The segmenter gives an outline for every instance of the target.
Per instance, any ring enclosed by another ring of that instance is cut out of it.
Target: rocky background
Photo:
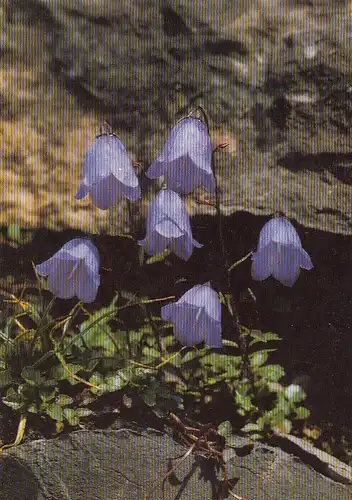
[[[0,225],[15,223],[26,228],[79,229],[89,233],[115,234],[128,229],[124,219],[108,214],[92,207],[88,198],[78,202],[73,199],[81,173],[82,159],[103,120],[108,119],[143,171],[158,153],[175,121],[196,106],[201,105],[207,110],[213,142],[228,141],[230,147],[218,154],[215,167],[220,187],[223,212],[227,215],[240,211],[261,215],[284,214],[306,227],[347,235],[352,234],[351,213],[352,154],[350,136],[352,120],[351,26],[350,7],[342,0],[210,0],[200,3],[183,0],[118,1],[98,0],[7,0],[0,6],[0,177],[1,195]],[[205,203],[202,192],[188,202],[192,214],[214,213],[214,208]],[[143,214],[143,207],[136,206],[136,213]]]

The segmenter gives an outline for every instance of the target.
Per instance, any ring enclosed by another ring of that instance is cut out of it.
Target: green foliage
[[[6,242],[14,248],[18,248],[22,246],[31,242],[34,236],[35,232],[22,229],[19,225],[15,224],[11,224],[7,227]]]
[[[276,350],[280,338],[274,333],[242,328],[239,342],[225,341],[221,351],[208,348],[185,348],[178,350],[174,337],[160,317],[147,314],[145,309],[148,299],[138,299],[126,292],[121,292],[109,305],[90,314],[78,303],[67,317],[58,322],[50,314],[52,303],[46,305],[40,300],[23,301],[14,307],[0,333],[0,393],[3,403],[16,412],[27,413],[72,426],[82,426],[94,413],[90,406],[109,393],[116,393],[116,404],[140,405],[160,418],[171,412],[186,412],[201,417],[201,408],[213,407],[220,396],[232,402],[229,407],[219,409],[218,433],[226,438],[231,432],[240,430],[258,440],[274,430],[290,433],[294,420],[307,420],[309,412],[302,404],[306,396],[299,384],[282,385],[285,374],[281,366],[270,362],[271,353]],[[137,311],[135,329],[127,328],[120,317],[120,310],[132,306]],[[18,323],[30,319],[31,326],[19,335]],[[73,321],[78,313],[85,313],[86,318],[81,322]],[[226,413],[238,415],[236,419],[226,420]]]

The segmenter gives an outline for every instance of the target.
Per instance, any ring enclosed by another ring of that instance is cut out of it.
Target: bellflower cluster
[[[207,127],[201,120],[188,116],[175,125],[166,141],[163,151],[151,164],[146,174],[151,179],[163,177],[166,185],[148,205],[145,238],[137,243],[145,248],[147,255],[156,255],[168,249],[178,257],[186,261],[190,259],[194,247],[199,248],[203,246],[193,238],[189,215],[181,195],[190,193],[200,186],[213,194],[216,188],[212,165],[212,147]],[[134,201],[142,197],[137,176],[133,170],[132,161],[120,139],[109,131],[97,136],[85,157],[83,179],[76,194],[76,200],[90,194],[94,205],[103,210],[111,208],[122,198]],[[90,302],[95,300],[100,283],[98,250],[88,239],[77,238],[68,242],[50,259],[36,266],[39,275],[48,277],[48,288],[56,297],[68,299],[76,295],[81,301]],[[252,279],[260,281],[272,276],[286,286],[292,287],[299,275],[301,268],[312,269],[313,265],[307,252],[303,249],[299,236],[289,221],[281,217],[276,217],[266,223],[260,233],[257,251],[252,256]],[[221,347],[221,306],[219,298],[209,283],[194,286],[175,302],[165,305],[161,310],[162,319],[173,322],[175,336],[184,345],[191,346],[202,342],[216,348]]]
[[[166,142],[163,152],[152,164],[148,170],[146,175],[150,178],[164,177],[167,188],[160,191],[148,208],[147,219],[146,238],[138,243],[144,246],[148,255],[154,255],[160,253],[167,248],[184,260],[188,260],[192,255],[193,247],[199,248],[203,246],[193,239],[189,217],[186,207],[179,194],[188,194],[195,190],[199,185],[211,192],[215,192],[215,181],[212,169],[212,148],[210,138],[206,127],[201,120],[189,117],[180,121],[172,130]],[[162,319],[173,321],[174,325],[175,336],[183,345],[194,345],[203,341],[207,344],[216,347],[221,347],[221,307],[218,295],[208,284],[195,286],[181,297],[178,302],[162,307]]]

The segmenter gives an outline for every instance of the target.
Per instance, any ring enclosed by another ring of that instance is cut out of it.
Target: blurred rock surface
[[[201,4],[185,0],[117,2],[106,0],[33,0],[29,1],[7,0],[0,9],[0,110],[0,165],[1,199],[0,224],[17,223],[23,227],[76,228],[91,233],[113,233],[129,230],[124,216],[115,216],[112,228],[110,215],[92,207],[88,198],[78,202],[74,197],[81,173],[82,159],[103,120],[108,119],[132,155],[146,167],[158,153],[175,121],[200,104],[207,110],[214,144],[228,140],[230,146],[216,155],[215,168],[221,193],[221,207],[226,216],[239,210],[262,215],[283,214],[305,226],[335,233],[352,234],[351,212],[352,156],[350,132],[352,122],[351,17],[344,1],[262,0],[210,0]],[[215,213],[203,192],[187,200],[191,213]],[[135,212],[143,215],[144,209],[136,206]]]
[[[187,500],[193,498],[208,500],[216,498],[217,479],[211,462],[189,454],[175,469],[169,480],[160,483],[169,470],[170,463],[176,467],[178,461],[171,459],[184,456],[188,448],[174,441],[170,436],[151,430],[135,430],[121,429],[117,431],[78,431],[58,439],[48,440],[42,439],[27,443],[5,452],[0,458],[0,500],[79,500],[83,498],[89,500],[114,500],[120,498],[131,500],[146,498],[153,500],[167,499]],[[351,486],[339,483],[318,472],[310,465],[278,448],[255,443],[249,439],[231,436],[224,457],[229,477],[233,481],[235,498],[263,500],[270,498],[280,498],[289,500],[304,499],[348,500],[351,496]],[[226,498],[234,498],[229,494]]]

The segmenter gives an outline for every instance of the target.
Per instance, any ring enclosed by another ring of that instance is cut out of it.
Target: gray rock
[[[216,499],[217,477],[210,462],[190,454],[164,484],[164,498],[160,483],[169,470],[170,459],[185,455],[187,448],[177,443],[170,436],[151,430],[141,430],[121,429],[117,431],[78,431],[58,439],[32,441],[7,451],[0,458],[0,500],[7,500],[114,500],[121,498],[128,500],[143,499],[153,487],[158,486],[148,498],[158,500],[162,498],[175,500],[199,498],[203,500]],[[349,500],[352,494],[351,486],[339,484],[319,473],[296,457],[290,455],[278,448],[254,443],[248,439],[233,436],[230,440],[231,445],[224,451],[229,477],[236,483],[232,493],[248,500],[284,499],[289,500],[314,500],[322,498],[329,500]]]
[[[201,4],[184,0],[169,2],[159,0],[130,2],[92,1],[37,0],[29,3],[7,2],[7,19],[13,23],[17,20],[30,26],[34,36],[40,25],[39,50],[44,52],[48,72],[53,69],[56,80],[65,84],[65,91],[76,96],[79,107],[97,111],[100,117],[106,116],[123,136],[128,147],[147,166],[160,150],[175,120],[199,104],[206,109],[214,142],[228,139],[231,147],[216,156],[215,170],[219,179],[222,211],[227,215],[241,210],[256,214],[271,215],[278,212],[306,226],[336,233],[351,234],[351,175],[352,157],[350,135],[352,121],[351,20],[344,1],[258,0],[234,2],[230,0],[210,0]],[[192,214],[215,213],[207,203],[197,197],[190,202]],[[112,233],[123,229],[124,222],[112,229],[105,220],[100,229]],[[65,219],[66,226],[83,226],[83,222],[72,216]],[[49,221],[61,218],[50,214]]]

